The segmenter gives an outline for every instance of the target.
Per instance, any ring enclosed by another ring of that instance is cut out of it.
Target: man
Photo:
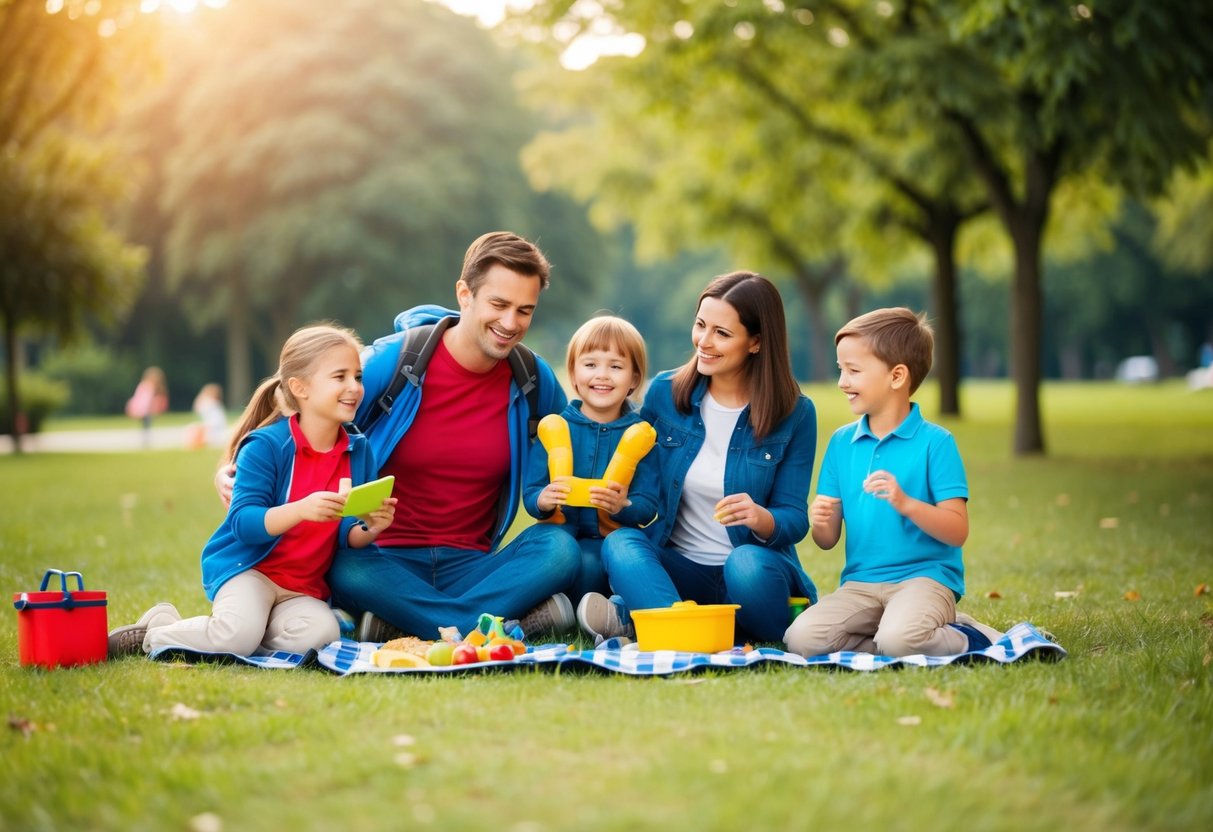
[[[500,544],[516,513],[530,442],[527,422],[562,410],[567,400],[549,365],[536,356],[537,414],[517,381],[509,359],[529,329],[541,291],[549,285],[549,263],[537,247],[513,233],[495,232],[481,236],[468,248],[456,290],[459,312],[428,305],[404,311],[396,318],[396,333],[377,340],[362,353],[365,393],[355,421],[369,438],[381,476],[395,475],[396,516],[377,541],[378,549],[338,550],[328,577],[335,607],[362,612],[357,639],[380,642],[405,632],[425,638],[437,638],[439,626],[455,626],[468,633],[482,612],[520,620],[525,633],[569,629],[574,623],[572,607],[562,590],[574,581],[581,557],[575,541],[551,526],[537,525],[525,529],[506,547]],[[405,384],[387,409],[381,399],[398,373],[408,330],[433,323],[441,335],[416,384]]]

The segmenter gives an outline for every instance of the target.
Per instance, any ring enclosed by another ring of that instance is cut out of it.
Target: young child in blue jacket
[[[641,387],[648,364],[643,337],[630,322],[615,316],[597,316],[584,323],[571,337],[566,354],[567,375],[577,397],[560,414],[569,426],[575,477],[602,478],[626,430],[642,421],[630,398]],[[574,607],[587,592],[610,593],[600,553],[604,537],[619,527],[640,527],[654,520],[657,510],[658,480],[656,467],[648,456],[640,460],[630,485],[613,482],[589,489],[591,508],[566,505],[571,486],[565,481],[549,479],[548,452],[540,442],[534,444],[529,461],[523,499],[527,512],[541,521],[558,521],[578,542],[582,551],[581,570],[569,594]]]
[[[339,638],[339,625],[330,607],[326,575],[338,545],[363,548],[372,542],[394,517],[396,498],[387,498],[379,508],[362,518],[342,517],[349,487],[375,478],[376,467],[364,436],[346,431],[344,425],[352,421],[363,396],[360,343],[351,331],[326,324],[299,329],[283,344],[277,373],[260,385],[241,418],[225,458],[239,460],[231,505],[223,521],[205,546],[201,558],[203,589],[213,604],[211,615],[183,619],[172,604],[159,602],[134,623],[111,631],[109,642],[111,657],[175,645],[197,651],[249,655],[284,651],[302,654]]]

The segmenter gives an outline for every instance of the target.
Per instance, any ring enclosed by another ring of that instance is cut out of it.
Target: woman
[[[753,272],[736,272],[715,278],[701,294],[692,333],[695,355],[680,369],[659,374],[648,389],[641,414],[657,431],[656,455],[663,485],[659,518],[645,529],[619,529],[606,536],[601,554],[615,597],[587,593],[577,607],[578,622],[589,635],[607,637],[635,634],[627,610],[666,607],[680,600],[738,604],[737,629],[753,640],[779,642],[789,623],[788,597],[801,595],[816,601],[816,588],[800,565],[794,546],[808,533],[807,499],[816,445],[816,415],[812,403],[801,392],[790,371],[785,320],[779,292],[769,280]]]

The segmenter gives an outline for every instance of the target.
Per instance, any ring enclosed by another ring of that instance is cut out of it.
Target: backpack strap
[[[529,441],[533,442],[537,435],[538,424],[540,420],[539,411],[539,380],[536,356],[532,350],[520,343],[513,348],[507,356],[515,382],[527,399],[528,409],[527,435]]]

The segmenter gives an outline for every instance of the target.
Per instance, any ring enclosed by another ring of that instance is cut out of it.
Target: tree
[[[537,228],[538,207],[517,162],[517,152],[531,132],[527,117],[517,105],[510,81],[513,66],[477,25],[434,4],[356,0],[335,4],[314,0],[260,0],[196,14],[189,26],[166,30],[167,82],[138,114],[133,127],[152,161],[141,226],[164,233],[157,254],[171,290],[184,300],[195,327],[224,326],[231,400],[247,398],[254,348],[273,356],[294,326],[315,318],[331,318],[377,333],[387,332],[396,311],[417,302],[452,302],[463,250],[480,233],[500,228],[559,236],[559,227]],[[569,264],[560,272],[561,282],[580,283],[593,265]]]
[[[140,30],[127,3],[36,3],[25,0],[0,1],[0,149],[0,280],[0,322],[3,326],[8,400],[15,415],[21,412],[18,388],[20,333],[45,332],[66,343],[80,333],[86,318],[109,319],[131,301],[142,274],[143,251],[126,243],[114,229],[112,217],[125,196],[122,158],[113,147],[98,141],[95,134],[118,105],[117,88],[147,61]],[[14,448],[20,449],[21,418],[14,418]]]

